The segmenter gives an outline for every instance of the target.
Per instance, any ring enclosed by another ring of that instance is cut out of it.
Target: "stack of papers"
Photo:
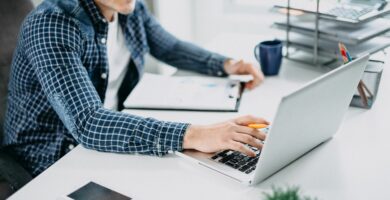
[[[390,45],[390,38],[384,37],[377,37],[375,38],[360,44],[354,45],[348,45],[348,49],[352,57],[356,58],[367,53],[372,54],[384,49]],[[295,48],[309,53],[313,52],[314,39],[310,37],[307,37],[299,35],[291,34],[290,39],[289,45]],[[324,40],[319,40],[319,55],[331,57],[338,57],[339,55],[338,42],[334,41]]]
[[[319,26],[319,38],[322,39],[332,40],[338,42],[342,42],[347,44],[356,45],[383,34],[390,30],[390,20],[381,18],[372,21],[361,25],[348,26],[342,25],[329,21],[320,21]],[[291,21],[291,26],[290,30],[294,32],[302,34],[313,37],[315,28],[315,23],[310,20],[302,20],[296,19]],[[287,26],[286,22],[284,21],[282,22],[276,22],[275,25],[278,29],[286,30]]]

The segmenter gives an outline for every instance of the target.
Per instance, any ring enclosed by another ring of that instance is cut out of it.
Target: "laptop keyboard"
[[[251,173],[256,167],[260,154],[260,150],[256,149],[257,148],[250,147],[254,152],[255,150],[256,156],[254,157],[250,157],[246,155],[236,151],[228,150],[223,151],[215,155],[210,159],[212,159],[218,162],[222,163],[231,167],[247,174]]]
[[[258,161],[260,156],[261,151],[260,150],[250,146],[247,147],[251,148],[256,154],[257,155],[254,157],[250,157],[246,155],[236,151],[230,150],[226,150],[218,153],[214,155],[211,159],[224,164],[240,171],[244,173],[249,174],[253,171],[255,170]],[[265,128],[261,130],[262,132],[267,133],[269,129]]]
[[[374,8],[368,8],[358,9],[340,6],[338,7],[333,8],[327,12],[328,14],[339,17],[350,19],[357,19],[362,16],[374,10],[372,9]]]

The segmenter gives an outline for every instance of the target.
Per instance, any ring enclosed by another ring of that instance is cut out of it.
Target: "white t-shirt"
[[[118,14],[116,14],[113,21],[109,23],[107,39],[107,52],[109,69],[108,84],[105,96],[104,107],[111,110],[117,110],[118,104],[118,90],[121,85],[125,75],[127,71],[127,67],[130,61],[131,53],[126,46],[124,35],[121,26],[119,25]]]

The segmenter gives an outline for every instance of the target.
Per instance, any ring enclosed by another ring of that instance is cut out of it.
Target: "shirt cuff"
[[[214,76],[218,76],[223,77],[229,75],[225,72],[224,67],[224,62],[230,58],[228,58],[226,57],[216,53],[212,53],[210,58],[207,63],[209,68],[208,69],[207,73],[210,75]]]
[[[183,143],[184,135],[189,125],[188,123],[166,122],[162,122],[160,126],[160,130],[158,132],[158,137],[156,137],[156,152],[158,156],[160,156],[164,155],[169,151],[179,151],[183,150]]]

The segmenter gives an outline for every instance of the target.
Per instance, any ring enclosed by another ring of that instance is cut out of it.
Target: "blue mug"
[[[282,41],[276,39],[272,41],[264,41],[255,46],[254,51],[254,53],[255,57],[260,64],[262,70],[264,74],[268,76],[277,75],[279,72],[282,61],[282,51],[283,45]]]

